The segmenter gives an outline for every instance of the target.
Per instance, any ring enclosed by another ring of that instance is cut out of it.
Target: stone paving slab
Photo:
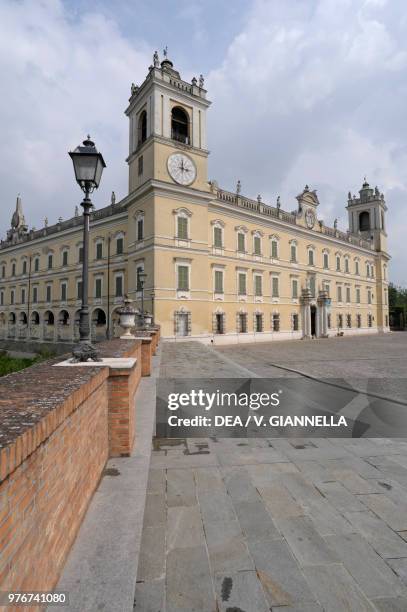
[[[405,439],[270,439],[221,439],[193,440],[155,442],[152,455],[141,557],[134,612],[223,611],[322,612],[407,611],[407,444]],[[281,376],[282,372],[272,364],[279,361],[289,368],[295,366],[313,375],[354,376],[356,367],[364,375],[386,376],[393,372],[407,378],[407,337],[396,336],[304,342],[276,343],[209,349],[195,343],[163,345],[164,367],[161,374],[168,376],[247,376],[250,371],[263,376]],[[143,553],[144,545],[160,559],[147,573]],[[161,530],[160,546],[152,535],[154,529]],[[160,510],[150,507],[156,499]],[[284,375],[299,376],[287,370]]]

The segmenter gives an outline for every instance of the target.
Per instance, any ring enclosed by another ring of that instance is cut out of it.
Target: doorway
[[[310,309],[311,313],[311,337],[316,337],[316,307],[315,305],[311,305]]]
[[[181,336],[187,336],[188,334],[188,314],[186,313],[178,313],[178,335]]]

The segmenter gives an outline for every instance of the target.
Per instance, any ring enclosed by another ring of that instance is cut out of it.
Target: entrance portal
[[[311,336],[314,337],[316,336],[316,307],[315,305],[311,305],[310,309],[311,315]]]

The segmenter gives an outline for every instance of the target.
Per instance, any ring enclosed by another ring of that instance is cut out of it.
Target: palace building
[[[294,211],[283,210],[278,199],[276,206],[243,196],[239,180],[234,191],[225,191],[207,177],[206,115],[210,105],[202,76],[186,83],[166,56],[160,63],[157,53],[141,86],[132,85],[126,114],[129,120],[129,194],[118,203],[113,196],[110,204],[91,213],[89,268],[89,300],[94,340],[118,334],[117,311],[127,293],[141,308],[140,270],[145,271],[144,305],[153,315],[165,339],[197,339],[207,342],[233,342],[318,337],[340,334],[374,333],[389,330],[388,303],[388,264],[385,199],[378,189],[364,182],[357,197],[349,193],[347,203],[349,226],[345,232],[319,221],[317,192],[306,186],[297,197]],[[0,339],[71,342],[79,336],[83,218],[77,210],[72,218],[38,229],[28,229],[24,216],[20,197],[7,234],[0,244]]]

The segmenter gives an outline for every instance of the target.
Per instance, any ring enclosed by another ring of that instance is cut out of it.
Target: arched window
[[[139,117],[138,124],[138,145],[142,144],[146,140],[147,136],[147,115],[146,110],[142,111]]]
[[[189,125],[188,116],[186,112],[180,107],[177,106],[172,109],[171,118],[171,137],[175,140],[189,145]]]
[[[360,231],[368,231],[370,228],[370,216],[368,211],[364,211],[359,214],[359,227]]]

